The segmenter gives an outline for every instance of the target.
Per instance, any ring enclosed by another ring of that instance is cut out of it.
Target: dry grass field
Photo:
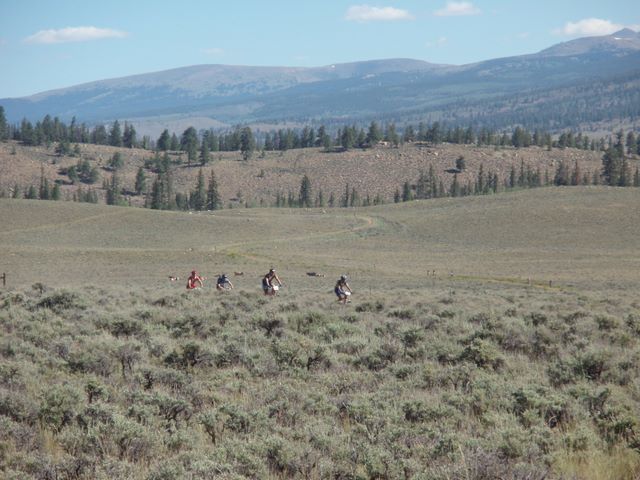
[[[482,281],[512,281],[599,288],[616,286],[637,286],[640,280],[640,191],[632,188],[583,187],[579,188],[545,188],[488,196],[438,199],[364,208],[338,209],[235,209],[191,214],[61,202],[0,200],[0,269],[6,271],[12,285],[22,286],[40,282],[55,285],[115,284],[161,286],[169,275],[183,276],[194,267],[210,277],[219,272],[246,271],[249,275],[239,280],[253,286],[256,278],[272,265],[277,265],[293,286],[312,287],[319,279],[307,279],[306,272],[315,271],[333,276],[346,271],[367,288],[384,290],[390,281],[405,287],[426,285],[438,279],[464,278]]]

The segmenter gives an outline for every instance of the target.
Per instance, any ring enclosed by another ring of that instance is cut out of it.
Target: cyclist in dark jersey
[[[348,300],[348,296],[350,296],[352,292],[351,288],[348,284],[346,275],[341,275],[336,284],[334,291],[338,298],[338,302],[343,302],[341,303],[346,304]]]
[[[233,289],[234,287],[232,283],[225,273],[223,273],[218,277],[216,285],[216,289],[219,291],[223,291]]]
[[[272,268],[262,279],[262,287],[265,295],[272,296],[276,295],[278,290],[282,283],[276,274],[275,269]],[[277,286],[273,284],[274,281],[278,283]]]

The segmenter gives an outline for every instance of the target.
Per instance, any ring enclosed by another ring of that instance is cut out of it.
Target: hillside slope
[[[441,144],[436,146],[424,146],[408,144],[397,148],[354,149],[338,153],[326,153],[317,148],[297,149],[280,152],[266,152],[263,158],[258,153],[249,161],[242,161],[239,152],[224,152],[212,154],[212,161],[202,170],[207,180],[212,169],[217,176],[221,198],[225,206],[274,205],[278,193],[286,197],[290,193],[297,199],[302,177],[306,174],[310,179],[314,199],[322,189],[325,205],[333,193],[337,206],[347,186],[355,190],[363,201],[368,195],[371,201],[378,195],[386,202],[391,202],[397,189],[401,190],[404,182],[415,184],[420,174],[433,167],[436,178],[448,190],[453,178],[447,171],[454,167],[456,159],[463,155],[467,170],[457,175],[460,185],[475,184],[481,166],[485,174],[491,171],[497,173],[501,186],[509,176],[512,169],[529,168],[544,177],[546,171],[552,179],[560,161],[572,169],[577,161],[583,174],[591,175],[602,168],[602,153],[575,149],[513,148],[498,149],[468,145]],[[50,183],[59,182],[64,196],[71,198],[78,187],[70,184],[64,169],[84,159],[99,170],[101,179],[94,185],[81,184],[83,189],[90,187],[100,190],[103,180],[112,178],[107,166],[110,158],[117,152],[121,153],[125,166],[118,174],[122,187],[133,192],[137,170],[154,157],[152,152],[140,149],[129,149],[86,144],[80,145],[81,157],[58,157],[53,152],[53,147],[27,147],[12,143],[0,143],[0,188],[6,192],[17,184],[22,190],[29,185],[39,186],[42,167]],[[172,171],[175,192],[187,194],[195,188],[200,166],[187,167],[185,155],[174,152],[169,156],[173,162]],[[143,196],[131,195],[127,198],[136,206],[144,203]],[[156,175],[147,168],[148,188]],[[637,159],[632,159],[632,172],[638,164]]]

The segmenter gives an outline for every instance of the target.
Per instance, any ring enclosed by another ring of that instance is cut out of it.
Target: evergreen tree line
[[[437,179],[432,164],[426,172],[421,172],[416,182],[412,184],[406,180],[401,188],[397,188],[394,195],[394,202],[403,202],[418,199],[426,199],[442,197],[456,197],[474,195],[483,195],[518,189],[551,186],[570,186],[606,184],[611,186],[640,187],[640,169],[637,164],[633,171],[625,156],[616,157],[614,152],[619,152],[620,147],[618,143],[612,147],[603,155],[603,170],[582,171],[580,164],[576,159],[572,166],[561,160],[552,173],[546,168],[543,173],[539,167],[534,169],[522,161],[518,169],[513,164],[507,177],[500,179],[495,171],[485,171],[483,163],[480,165],[477,177],[462,184],[459,180],[458,173],[454,173],[450,184],[447,188],[441,179]],[[616,161],[616,167],[609,167],[612,158],[622,158]],[[608,169],[612,169],[613,173],[607,173]]]
[[[500,131],[485,127],[477,129],[470,127],[447,127],[439,122],[407,124],[400,129],[391,121],[381,125],[372,120],[367,128],[355,125],[337,126],[331,134],[323,124],[316,129],[310,126],[294,129],[289,128],[266,132],[254,131],[249,126],[237,126],[230,130],[217,132],[212,129],[199,132],[193,127],[188,127],[179,137],[165,129],[155,141],[147,136],[139,140],[134,126],[125,121],[123,127],[117,119],[110,126],[98,125],[91,128],[73,118],[69,125],[48,115],[34,125],[25,119],[18,125],[8,125],[3,109],[0,105],[0,141],[12,139],[27,145],[48,145],[57,141],[56,153],[60,155],[78,154],[77,147],[72,148],[70,144],[86,143],[131,148],[154,149],[161,152],[178,151],[186,153],[188,165],[205,165],[210,161],[212,153],[238,151],[246,161],[257,151],[283,151],[301,148],[319,147],[328,150],[338,147],[342,149],[367,148],[384,141],[391,146],[413,142],[467,144],[482,146],[511,147],[522,148],[534,145],[549,148],[574,148],[603,151],[610,147],[614,137],[592,139],[581,133],[563,132],[555,140],[550,132],[538,129],[531,131],[519,126],[510,131]],[[632,130],[626,137],[626,151],[630,154],[640,154],[640,138]]]

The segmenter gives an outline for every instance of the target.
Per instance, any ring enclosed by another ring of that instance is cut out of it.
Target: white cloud
[[[375,7],[367,5],[355,5],[350,7],[349,7],[345,15],[346,20],[359,22],[380,21],[388,21],[411,20],[414,18],[408,11],[391,7]]]
[[[568,22],[561,28],[554,30],[554,33],[558,35],[571,36],[596,36],[609,35],[625,28],[629,28],[635,31],[640,30],[640,25],[625,25],[614,23],[609,20],[594,18],[588,18],[573,22]]]
[[[530,33],[528,32],[522,32],[520,33],[519,33],[515,36],[519,39],[526,39],[530,37]]]
[[[439,37],[438,39],[434,41],[430,41],[426,43],[426,47],[429,48],[438,47],[442,46],[448,42],[446,41],[448,41],[446,37]]]
[[[573,22],[568,22],[561,28],[556,30],[555,33],[567,36],[589,36],[608,35],[624,28],[622,25],[614,23],[610,21],[596,18],[588,18]]]
[[[214,47],[210,48],[202,49],[202,52],[207,55],[215,56],[219,56],[224,54],[224,50],[222,48]]]
[[[122,38],[128,36],[127,32],[120,31],[111,29],[99,28],[92,26],[84,26],[80,27],[70,27],[54,30],[55,29],[42,30],[26,38],[24,42],[35,44],[48,44],[89,41],[107,38]]]
[[[458,2],[454,1],[449,1],[444,8],[435,11],[433,15],[440,16],[462,16],[477,15],[481,13],[480,9],[476,7],[470,2],[462,1]]]

